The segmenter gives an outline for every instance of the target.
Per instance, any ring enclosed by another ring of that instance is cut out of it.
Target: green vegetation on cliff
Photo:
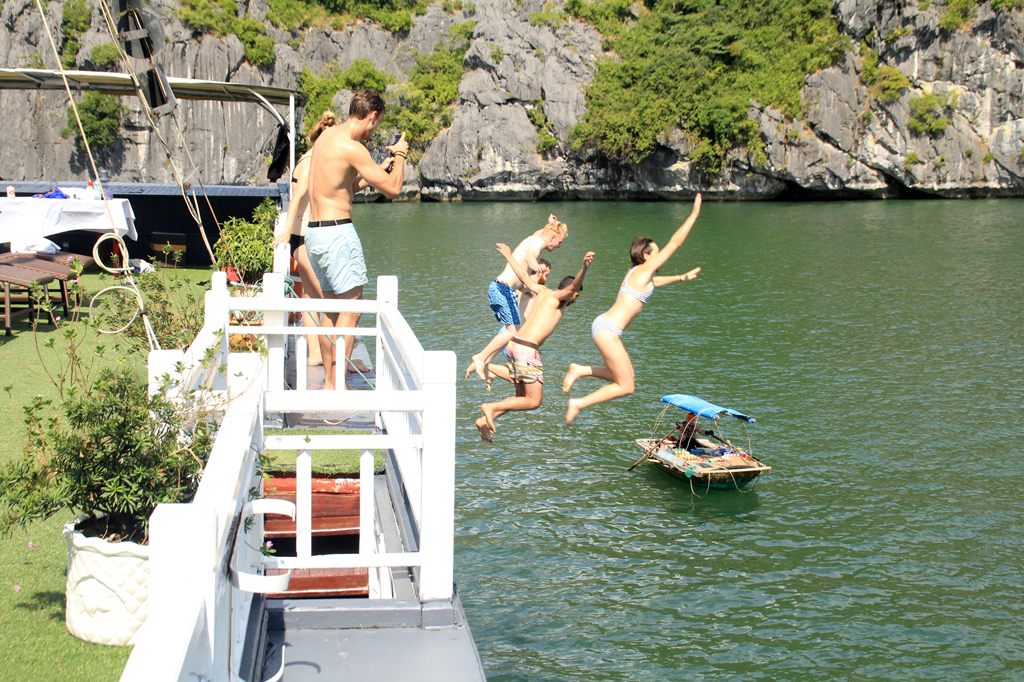
[[[61,62],[66,69],[75,69],[77,55],[81,49],[80,36],[89,29],[91,24],[92,6],[83,0],[68,0],[62,4],[62,14],[61,29],[64,39],[61,51]]]
[[[452,105],[458,97],[458,87],[464,72],[463,60],[476,23],[470,21],[452,27],[449,31],[449,39],[437,45],[431,55],[416,54],[416,63],[409,75],[408,83],[388,94],[388,108],[381,128],[405,132],[412,149],[412,156],[415,161],[427,144],[452,123],[453,113]]]
[[[366,88],[382,93],[386,90],[388,84],[394,81],[393,77],[377,70],[368,60],[363,59],[355,61],[345,72],[331,66],[319,75],[315,75],[306,66],[297,77],[298,87],[307,97],[302,124],[302,133],[306,136],[324,111],[334,110],[333,101],[336,94],[342,89],[353,91]],[[343,120],[347,117],[347,112],[335,111],[336,116]]]
[[[86,137],[93,150],[109,147],[117,141],[119,129],[127,111],[119,97],[100,93],[95,91],[88,91],[77,105],[78,112]],[[67,114],[68,126],[61,131],[61,136],[66,139],[73,135],[78,147],[84,151],[85,147],[72,107],[68,107]]]
[[[756,155],[763,155],[759,126],[747,116],[751,100],[778,108],[789,117],[801,115],[800,89],[807,74],[833,65],[849,42],[839,31],[828,0],[650,0],[638,10],[630,0],[567,0],[566,12],[591,23],[606,37],[606,44],[618,57],[601,62],[586,95],[588,110],[586,119],[573,130],[572,144],[577,148],[588,142],[615,159],[637,163],[653,151],[659,137],[672,127],[680,127],[692,141],[691,160],[711,172],[719,172],[728,151],[743,146]]]
[[[267,35],[265,27],[258,21],[247,15],[239,18],[236,0],[182,0],[178,15],[182,21],[200,31],[220,36],[235,34],[243,45],[247,61],[254,66],[267,66],[275,60],[274,40]]]

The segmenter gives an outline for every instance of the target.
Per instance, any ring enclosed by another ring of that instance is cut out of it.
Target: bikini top
[[[296,166],[304,160],[311,158],[311,152],[305,152],[296,162]],[[292,174],[291,179],[291,183],[297,183],[298,179]]]
[[[637,290],[627,285],[629,276],[635,269],[635,267],[628,271],[621,285],[618,293],[630,296],[645,304],[649,301],[654,291],[653,281],[651,288],[643,291]]]

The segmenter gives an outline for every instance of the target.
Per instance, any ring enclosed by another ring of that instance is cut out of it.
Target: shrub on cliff
[[[866,42],[862,46],[863,64],[860,76],[860,80],[867,86],[870,93],[883,102],[890,103],[897,101],[905,90],[911,85],[910,79],[896,68],[888,65],[878,66],[878,53],[871,49]]]
[[[453,104],[458,96],[458,86],[464,72],[463,60],[476,23],[471,21],[452,26],[447,43],[439,43],[431,55],[416,54],[416,62],[409,75],[408,83],[390,93],[388,109],[381,129],[404,131],[413,150],[413,160],[417,159],[427,143],[434,139],[442,129],[450,125],[453,117]]]
[[[319,75],[315,75],[305,66],[297,78],[298,89],[306,95],[307,101],[304,111],[302,130],[307,135],[324,110],[334,110],[333,100],[338,91],[344,89],[352,91],[367,88],[383,94],[390,83],[394,82],[394,77],[375,68],[372,63],[365,59],[359,59],[343,71],[335,67],[328,67]],[[342,119],[347,118],[348,111],[334,112]]]
[[[910,116],[908,120],[908,127],[917,134],[923,134],[936,135],[945,131],[951,120],[942,114],[955,110],[959,100],[956,92],[945,95],[934,93],[926,93],[919,97],[912,97],[909,102]]]
[[[266,29],[260,22],[247,15],[241,18],[237,16],[237,3],[233,0],[182,0],[181,7],[177,12],[182,21],[197,30],[219,36],[235,34],[243,45],[247,61],[254,66],[267,66],[275,61],[274,40],[266,35]]]
[[[126,109],[118,97],[89,90],[77,106],[83,129],[90,146],[94,149],[109,147],[118,139],[118,131],[124,118]],[[73,135],[76,143],[83,151],[85,147],[72,107],[68,107],[67,114],[68,126],[61,131],[61,136],[66,139]]]
[[[601,63],[586,93],[588,112],[584,121],[575,128],[570,140],[577,149],[588,142],[615,159],[637,163],[654,151],[659,136],[672,127],[682,128],[695,144],[690,159],[712,173],[720,171],[727,152],[743,145],[756,154],[763,147],[758,125],[746,117],[752,100],[779,108],[788,117],[802,114],[800,91],[806,74],[833,65],[849,42],[839,33],[829,0],[767,0],[755,4],[739,0],[689,0],[685,2],[657,0],[649,6],[638,6],[626,0],[567,0],[565,11],[593,24],[606,37],[606,46],[618,55]]]

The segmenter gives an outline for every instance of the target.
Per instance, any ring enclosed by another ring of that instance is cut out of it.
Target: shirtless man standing
[[[360,140],[368,140],[379,127],[386,106],[378,93],[364,89],[353,94],[347,120],[324,131],[314,144],[308,176],[310,215],[305,242],[311,266],[320,284],[324,297],[330,299],[360,299],[367,279],[361,244],[351,220],[354,193],[371,185],[391,200],[401,192],[408,145],[403,134],[397,143],[386,148],[394,154],[394,159],[386,159],[378,166]],[[326,378],[323,390],[345,390],[344,377],[340,387],[336,385],[336,352],[332,337],[322,334],[319,338]],[[360,313],[328,313],[323,316],[323,328],[352,328],[358,324]],[[345,336],[344,358],[351,357],[354,336]],[[390,174],[384,169],[394,160],[394,168]]]
[[[563,315],[565,308],[576,300],[580,294],[585,274],[592,262],[595,254],[591,251],[585,255],[582,268],[576,276],[563,278],[558,290],[551,290],[535,281],[519,266],[506,245],[498,243],[497,247],[517,275],[536,296],[529,318],[512,337],[506,347],[506,367],[491,365],[490,370],[496,375],[512,382],[515,388],[515,395],[498,402],[481,404],[481,410],[484,416],[477,419],[475,423],[483,440],[494,443],[492,435],[496,430],[494,420],[508,411],[534,410],[541,405],[543,393],[543,372],[539,348],[553,332]]]
[[[489,286],[488,295],[490,306],[497,320],[506,327],[505,331],[498,333],[481,352],[473,356],[471,364],[466,370],[467,379],[474,370],[486,383],[489,391],[491,380],[486,368],[492,357],[507,344],[524,320],[519,313],[517,294],[529,289],[515,273],[510,265],[506,265],[502,272]],[[529,275],[535,275],[543,271],[543,267],[538,258],[542,250],[552,251],[560,246],[567,234],[567,226],[551,214],[547,225],[522,241],[512,253],[513,260]]]

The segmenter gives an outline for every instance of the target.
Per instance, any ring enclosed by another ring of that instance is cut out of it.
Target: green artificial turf
[[[359,459],[361,451],[353,449],[339,449],[335,450],[312,450],[312,472],[318,474],[359,474]],[[295,450],[266,450],[264,454],[266,463],[264,468],[268,472],[295,472]],[[292,429],[286,430],[266,429],[264,435],[341,435],[337,429]],[[384,456],[382,451],[376,450],[374,454],[375,470],[379,471],[383,469]],[[344,435],[367,435],[369,431],[346,431]]]
[[[25,531],[16,531],[9,537],[0,539],[0,624],[0,680],[36,681],[71,680],[82,682],[118,680],[131,651],[131,647],[110,647],[86,643],[68,634],[65,625],[66,546],[61,534],[61,527],[73,517],[70,511],[29,525]],[[34,335],[27,315],[12,320],[13,336],[0,336],[0,387],[12,385],[10,393],[0,393],[0,399],[7,402],[0,411],[0,465],[21,457],[25,444],[25,429],[21,419],[21,409],[36,394],[56,396],[43,371],[39,353],[52,362],[53,351],[41,346],[49,338],[56,336],[52,323],[40,323]],[[97,275],[95,266],[82,276],[82,283],[89,294],[116,283],[114,277]],[[176,271],[196,284],[210,281],[211,270],[207,268],[189,268]],[[143,373],[146,359],[141,353],[126,355],[128,362]],[[84,317],[88,306],[87,300],[81,308]]]

